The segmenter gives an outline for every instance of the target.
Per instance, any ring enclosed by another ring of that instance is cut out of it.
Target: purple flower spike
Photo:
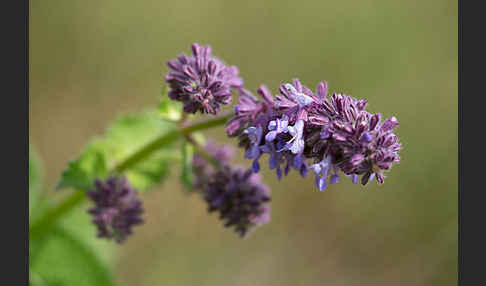
[[[305,177],[309,168],[316,172],[316,184],[321,191],[328,184],[336,184],[340,179],[339,170],[356,184],[361,176],[361,183],[366,184],[374,178],[380,184],[384,182],[385,177],[384,172],[390,170],[393,164],[401,161],[398,153],[402,147],[393,131],[398,125],[398,119],[392,117],[382,122],[380,114],[372,114],[365,110],[369,102],[363,99],[357,99],[344,94],[334,93],[329,97],[327,82],[319,83],[314,93],[295,78],[291,83],[286,83],[279,86],[279,93],[274,99],[266,88],[260,87],[258,92],[262,99],[258,99],[243,92],[234,116],[227,125],[228,134],[239,134],[240,145],[246,149],[245,157],[256,160],[262,154],[269,154],[269,169],[276,169],[278,179],[290,172],[291,168],[300,172],[301,176]],[[263,141],[256,128],[261,128]],[[315,164],[305,167],[311,159]],[[330,169],[334,167],[334,173],[330,174]]]
[[[180,101],[184,103],[184,111],[190,113],[195,113],[199,111],[203,113],[217,114],[220,110],[220,106],[230,104],[232,100],[232,88],[241,89],[244,81],[238,76],[239,70],[234,66],[227,67],[222,61],[215,57],[211,56],[211,48],[208,46],[203,47],[196,43],[192,47],[193,56],[179,55],[177,59],[168,61],[167,65],[172,70],[165,76],[165,80],[169,83],[170,88],[169,97],[174,100]]]
[[[254,174],[251,170],[236,169],[226,166],[222,169],[211,176],[208,182],[202,189],[203,196],[207,203],[209,212],[218,211],[225,227],[234,227],[236,232],[243,238],[256,227],[270,221],[270,208],[268,203],[271,199],[270,194],[270,189],[261,183],[258,174]]]
[[[93,217],[93,223],[97,226],[98,232],[98,237],[104,237],[110,239],[114,238],[116,242],[121,243],[125,241],[128,235],[132,234],[132,227],[143,222],[142,218],[140,217],[143,212],[142,203],[137,197],[137,191],[131,187],[128,181],[123,177],[112,177],[104,181],[96,180],[94,189],[87,192],[87,195],[96,205],[88,211]]]

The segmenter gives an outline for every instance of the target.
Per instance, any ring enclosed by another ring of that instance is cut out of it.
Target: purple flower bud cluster
[[[261,183],[258,174],[253,173],[251,169],[234,168],[226,166],[212,175],[203,190],[203,196],[208,205],[209,212],[218,211],[221,219],[225,221],[224,226],[227,227],[234,226],[236,231],[242,238],[257,226],[269,222],[270,218],[270,207],[266,203],[270,201],[270,189]]]
[[[393,131],[399,124],[394,116],[381,123],[381,114],[371,114],[365,110],[367,103],[364,99],[358,100],[349,96],[335,93],[328,98],[327,82],[320,82],[315,93],[301,84],[300,80],[294,79],[293,82],[280,85],[278,94],[274,99],[265,85],[256,90],[262,99],[257,98],[248,91],[241,89],[239,101],[235,108],[235,115],[227,124],[226,129],[228,136],[239,136],[239,146],[246,148],[245,157],[253,160],[252,166],[253,172],[258,172],[260,168],[259,158],[264,154],[269,154],[269,168],[274,170],[279,180],[292,169],[299,171],[302,177],[306,177],[309,169],[316,174],[316,184],[319,190],[324,191],[328,182],[333,185],[339,181],[341,172],[355,183],[359,182],[357,176],[362,175],[361,182],[364,186],[375,177],[379,183],[383,183],[385,177],[383,171],[389,170],[393,163],[401,161],[398,152],[402,147]],[[309,159],[313,163],[308,165]]]
[[[269,188],[260,182],[260,178],[258,174],[253,173],[251,169],[235,168],[228,163],[231,158],[234,151],[229,145],[224,145],[220,147],[209,141],[205,148],[209,154],[221,164],[219,168],[213,168],[199,155],[194,155],[193,166],[197,180],[196,187],[200,189],[203,199],[208,203],[208,212],[218,212],[220,217],[224,222],[224,227],[234,227],[235,231],[242,237],[248,235],[252,230],[261,225],[270,221],[270,207],[268,203],[271,199]]]
[[[174,100],[180,101],[184,103],[184,111],[190,113],[195,113],[199,111],[203,113],[215,114],[219,112],[221,105],[231,104],[232,98],[232,93],[231,88],[241,88],[243,83],[242,79],[238,77],[239,71],[235,66],[227,66],[219,59],[211,55],[211,50],[210,46],[203,47],[195,42],[192,46],[193,57],[189,57],[184,54],[178,55],[177,59],[169,60],[167,64],[171,71],[164,77],[170,86],[169,97]]]
[[[116,242],[120,243],[124,242],[128,235],[132,234],[132,227],[143,222],[140,216],[143,212],[142,203],[137,197],[137,192],[124,177],[109,177],[106,181],[96,180],[94,189],[87,192],[88,197],[95,203],[95,207],[91,208],[89,212],[93,217],[93,223],[97,226],[98,232],[98,237],[104,237],[110,239],[114,238]]]

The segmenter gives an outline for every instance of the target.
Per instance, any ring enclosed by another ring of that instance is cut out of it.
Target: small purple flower
[[[247,135],[250,142],[250,146],[249,149],[247,149],[245,153],[245,157],[249,159],[258,159],[260,155],[260,150],[259,146],[262,139],[263,129],[261,126],[253,127],[253,126],[246,129],[245,129],[243,133]]]
[[[239,89],[240,97],[239,95],[238,104],[234,107],[235,115],[226,125],[227,134],[230,136],[238,135],[241,130],[245,129],[246,126],[253,126],[258,125],[265,126],[269,116],[273,111],[273,105],[274,105],[272,96],[269,90],[262,84],[257,91],[260,96],[263,100],[259,100],[248,91],[244,89]]]
[[[295,87],[291,84],[287,84],[289,83],[285,84],[284,83],[284,87],[290,95],[292,95],[295,100],[300,107],[304,107],[314,102],[313,98],[310,96],[305,94],[305,93],[297,91]]]
[[[320,191],[324,191],[326,187],[326,179],[329,174],[331,167],[331,158],[330,156],[326,156],[323,160],[317,163],[310,166],[308,167],[313,170],[316,175],[316,185]]]
[[[330,176],[330,184],[335,184],[339,182],[340,177],[338,173],[338,169],[336,165],[334,165],[333,168],[334,172],[333,175]]]
[[[283,133],[287,133],[288,131],[288,123],[289,119],[287,115],[283,115],[281,119],[278,119],[278,118],[274,120],[269,122],[268,127],[269,132],[266,134],[265,139],[267,141],[273,141],[278,134]]]
[[[271,199],[270,194],[270,189],[260,182],[260,177],[251,170],[237,169],[226,166],[218,171],[210,177],[209,182],[203,187],[202,192],[204,198],[208,205],[208,212],[218,211],[222,220],[225,221],[225,227],[229,227],[234,226],[235,230],[243,238],[256,227],[270,221],[270,208],[268,203]]]
[[[219,59],[211,55],[211,48],[208,46],[203,47],[195,42],[192,46],[193,57],[189,57],[183,54],[178,56],[178,58],[168,61],[168,67],[172,70],[165,76],[165,80],[169,83],[170,87],[169,97],[174,100],[180,101],[184,103],[184,111],[190,113],[195,113],[198,111],[205,113],[215,114],[219,112],[220,106],[230,104],[232,99],[232,93],[231,88],[241,89],[244,81],[238,76],[239,72],[235,66],[228,67]]]
[[[97,226],[98,232],[98,237],[104,237],[109,239],[114,238],[116,242],[120,243],[124,242],[128,235],[132,234],[132,227],[143,222],[140,216],[143,212],[142,203],[137,197],[137,191],[131,187],[128,181],[123,177],[110,177],[104,182],[100,180],[95,180],[95,189],[87,192],[87,196],[95,203],[95,207],[90,209],[89,213],[94,216],[93,223]]]
[[[283,159],[283,153],[277,151],[277,149],[275,145],[275,143],[266,141],[264,145],[260,146],[261,151],[270,155],[269,160],[269,169],[274,170],[272,169],[276,169],[276,173],[279,180],[282,178],[282,171],[280,167],[284,160]]]
[[[292,139],[288,141],[285,147],[286,150],[290,150],[293,154],[299,154],[303,152],[305,144],[305,142],[303,138],[304,122],[303,120],[298,120],[295,124],[294,126],[290,126],[287,128],[289,133],[292,137]]]
[[[306,87],[302,85],[298,79],[294,79],[292,84],[288,83],[280,85],[279,90],[281,95],[277,95],[274,106],[276,110],[280,111],[284,114],[288,115],[292,122],[296,120],[301,120],[308,121],[308,113],[314,104],[318,104],[321,100],[313,94],[311,90]]]

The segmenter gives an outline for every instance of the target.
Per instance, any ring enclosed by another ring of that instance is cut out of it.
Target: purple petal
[[[290,165],[288,160],[285,168],[284,171],[285,176],[286,174],[287,176],[290,170]]]
[[[279,165],[276,170],[276,173],[278,180],[281,180],[282,176],[282,171]]]
[[[276,155],[272,154],[269,159],[269,168],[272,169],[276,168],[277,166],[277,160]]]
[[[316,185],[321,192],[325,190],[326,186],[326,179],[327,178],[323,177],[316,176]]]
[[[335,184],[339,182],[340,176],[337,174],[333,174],[332,176],[331,174],[330,180],[330,184]]]
[[[306,177],[308,173],[308,168],[304,165],[306,164],[302,164],[301,169],[300,167],[300,172],[301,176],[305,178]]]
[[[258,161],[258,159],[255,159],[252,164],[252,169],[254,173],[258,173],[260,169],[260,165]]]
[[[392,117],[386,120],[383,124],[381,128],[381,130],[387,132],[385,131],[390,131],[394,129],[395,127],[399,125],[398,120],[397,121],[396,117],[392,116]]]
[[[361,137],[360,141],[363,143],[368,143],[372,141],[372,138],[370,134],[368,133],[370,132],[364,132],[362,136]]]
[[[330,133],[327,129],[323,129],[320,134],[320,138],[322,139],[326,139],[330,137],[331,134]]]
[[[265,137],[265,140],[270,142],[274,140],[277,134],[277,131],[271,131],[267,133]]]
[[[324,81],[320,83],[319,82],[317,89],[317,93],[321,99],[322,100],[324,100],[326,98],[327,94],[327,83],[328,82]]]

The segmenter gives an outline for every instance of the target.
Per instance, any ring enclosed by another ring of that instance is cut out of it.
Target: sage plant
[[[312,172],[317,190],[324,191],[329,184],[336,184],[346,177],[356,184],[366,185],[375,179],[380,185],[384,182],[385,172],[400,161],[399,151],[402,147],[394,131],[398,124],[396,117],[384,119],[380,114],[367,111],[368,101],[336,92],[331,94],[326,81],[320,82],[314,91],[299,80],[285,81],[273,90],[261,85],[256,91],[257,96],[245,88],[237,67],[228,65],[213,55],[210,47],[194,43],[191,56],[181,54],[167,62],[169,70],[164,79],[169,89],[164,92],[158,109],[119,118],[108,128],[104,137],[97,138],[87,146],[78,158],[70,162],[58,185],[59,189],[72,188],[77,190],[71,196],[42,215],[32,223],[30,230],[31,239],[40,239],[46,236],[64,215],[88,198],[92,207],[88,210],[100,238],[112,239],[119,243],[124,242],[136,227],[144,221],[142,203],[143,192],[160,184],[175,165],[181,165],[181,181],[189,194],[199,196],[209,212],[218,214],[225,227],[230,227],[243,238],[258,227],[269,222],[271,194],[269,187],[262,183],[259,172],[263,167],[274,171],[278,180],[282,180],[293,170],[306,179]],[[235,139],[249,161],[247,167],[235,166],[230,162],[234,152],[233,147],[205,139],[203,130],[222,125],[226,127],[227,136]],[[194,112],[207,116],[206,120],[194,122],[191,116]],[[222,115],[220,110],[235,101],[235,107]]]

